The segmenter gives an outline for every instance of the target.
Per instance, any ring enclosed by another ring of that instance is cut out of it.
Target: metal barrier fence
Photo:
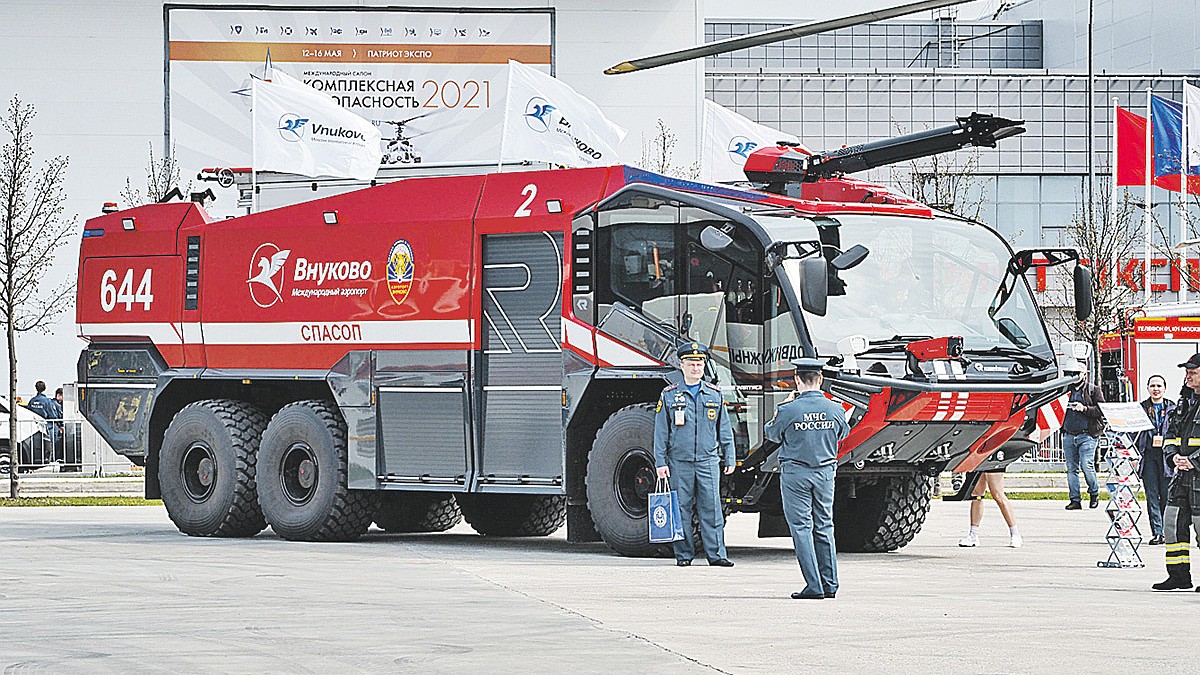
[[[1025,463],[1031,463],[1062,464],[1065,460],[1062,448],[1061,433],[1056,431],[1052,436],[1038,446],[1028,451],[1018,461]]]
[[[1062,431],[1055,431],[1052,436],[1037,447],[1029,451],[1017,461],[1027,464],[1035,464],[1060,465],[1065,464],[1065,458],[1062,446]],[[1102,468],[1104,460],[1114,443],[1114,433],[1106,429],[1097,439],[1095,462],[1098,472]]]
[[[63,473],[92,476],[101,476],[130,472],[133,464],[112,450],[91,425],[81,419],[17,419],[17,473]],[[7,475],[11,462],[11,446],[8,423],[5,419],[0,440],[0,474]]]

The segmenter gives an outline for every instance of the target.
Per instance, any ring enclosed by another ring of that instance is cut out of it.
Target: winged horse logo
[[[281,291],[283,278],[280,274],[291,252],[290,249],[281,250],[273,244],[261,244],[251,257],[250,275],[247,281],[253,301],[260,307],[266,308],[282,301]],[[271,295],[266,296],[265,300],[255,291],[258,286],[264,286],[270,291]],[[276,275],[280,276],[278,284],[275,279]],[[257,266],[258,272],[254,273]]]

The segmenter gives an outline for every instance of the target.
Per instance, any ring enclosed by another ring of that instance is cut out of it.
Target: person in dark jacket
[[[1178,366],[1185,369],[1184,383],[1176,409],[1170,416],[1163,451],[1165,458],[1175,469],[1175,475],[1170,483],[1164,516],[1165,561],[1168,579],[1151,586],[1155,591],[1185,590],[1193,587],[1190,566],[1190,528],[1195,530],[1200,542],[1200,491],[1197,484],[1197,467],[1200,463],[1200,352]]]
[[[39,380],[35,384],[36,395],[31,399],[26,407],[40,416],[48,420],[61,420],[61,408],[51,399],[45,393],[47,387],[44,381]],[[61,458],[61,456],[56,456],[56,449],[60,435],[60,430],[56,421],[48,421],[44,427],[44,440],[46,445],[38,458],[39,461],[48,463]]]
[[[1085,374],[1083,378],[1070,393],[1062,433],[1062,442],[1066,466],[1069,495],[1068,511],[1082,509],[1078,472],[1082,468],[1089,490],[1089,508],[1097,508],[1099,504],[1099,487],[1095,471],[1095,460],[1098,438],[1103,428],[1103,416],[1097,404],[1105,401],[1099,387],[1091,384],[1086,377],[1086,367],[1077,360],[1069,359],[1060,366],[1064,374]]]
[[[1173,467],[1166,464],[1163,448],[1168,429],[1170,416],[1176,409],[1175,402],[1165,398],[1166,380],[1162,375],[1155,374],[1148,377],[1146,385],[1149,396],[1140,403],[1155,428],[1138,433],[1136,444],[1141,457],[1140,473],[1146,495],[1147,513],[1152,536],[1148,543],[1152,545],[1164,544],[1163,529],[1163,514],[1166,504],[1170,480],[1174,473]]]

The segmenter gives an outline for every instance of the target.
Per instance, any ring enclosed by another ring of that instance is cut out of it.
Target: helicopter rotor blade
[[[609,76],[638,71],[786,40],[898,17],[927,10],[933,10],[965,3],[972,0],[921,0],[921,1],[840,18],[797,25],[712,42],[704,45],[667,53],[640,58],[614,65],[603,72]]]

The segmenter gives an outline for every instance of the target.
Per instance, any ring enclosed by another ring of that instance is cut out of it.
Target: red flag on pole
[[[1117,117],[1116,184],[1120,186],[1145,186],[1147,119],[1118,106],[1116,110]],[[1171,191],[1180,192],[1180,174],[1154,177],[1153,185]],[[1189,192],[1200,192],[1200,176],[1189,176]]]

